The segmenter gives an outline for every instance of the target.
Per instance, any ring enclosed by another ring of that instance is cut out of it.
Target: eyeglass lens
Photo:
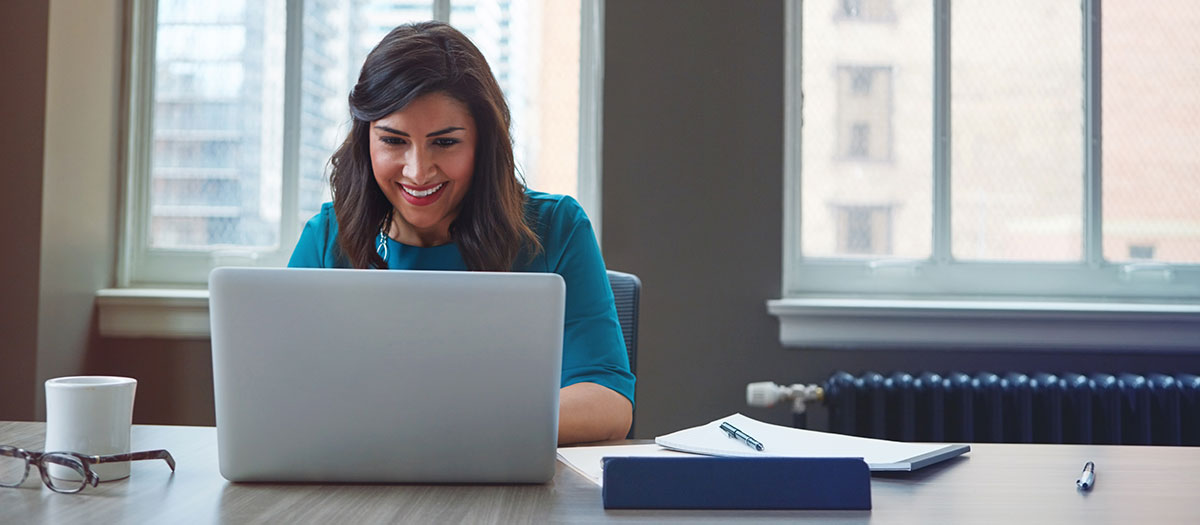
[[[24,456],[17,457],[9,454],[18,454],[15,452],[7,452],[0,455],[0,485],[7,486],[12,486],[19,485],[25,478],[28,466]]]
[[[54,453],[43,454],[40,460],[44,473],[48,475],[43,477],[44,481],[54,490],[62,492],[76,492],[82,489],[86,483],[86,471],[81,461],[72,455]]]

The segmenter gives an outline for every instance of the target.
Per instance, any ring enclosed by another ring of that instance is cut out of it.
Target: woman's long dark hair
[[[506,101],[482,53],[462,33],[444,23],[426,22],[402,25],[389,32],[365,59],[358,81],[348,99],[353,126],[345,140],[330,160],[333,203],[339,228],[336,241],[353,268],[387,268],[376,250],[375,237],[394,210],[374,178],[369,151],[369,124],[403,108],[421,96],[441,92],[466,105],[478,129],[473,178],[449,232],[470,271],[510,271],[522,248],[528,248],[531,255],[541,250],[540,241],[526,222],[524,186],[517,178],[510,134],[510,114]]]

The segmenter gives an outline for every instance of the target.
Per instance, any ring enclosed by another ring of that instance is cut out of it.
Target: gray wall
[[[839,368],[856,374],[864,370],[1121,371],[1200,371],[1200,355],[1034,351],[859,351],[782,348],[778,341],[778,321],[766,313],[765,301],[781,296],[784,2],[606,0],[602,204],[604,253],[609,267],[638,274],[643,282],[636,422],[638,437],[649,437],[738,412],[784,423],[790,419],[787,410],[750,410],[745,406],[744,387],[750,381],[819,382]],[[823,411],[815,410],[812,423],[823,425]]]
[[[139,379],[137,422],[199,422],[212,409],[175,412],[175,407],[187,407],[192,391],[211,398],[210,365],[182,370],[174,363],[194,363],[196,354],[207,360],[206,347],[192,353],[187,343],[105,340],[97,336],[93,304],[96,291],[113,285],[117,238],[119,171],[123,0],[22,0],[6,3],[0,13],[0,70],[5,72],[0,87],[0,106],[5,125],[0,128],[0,156],[5,162],[0,205],[0,244],[5,251],[0,263],[0,420],[30,420],[44,418],[43,380],[55,376],[102,373],[129,375]],[[175,394],[186,387],[189,395]]]
[[[120,108],[122,60],[122,2],[118,0],[57,0],[50,3],[45,118],[46,153],[44,161],[41,250],[39,283],[37,380],[35,410],[39,418],[44,417],[44,390],[40,383],[49,378],[84,373],[88,351],[98,340],[94,327],[94,299],[96,290],[113,286],[117,239],[119,153],[121,144]],[[92,35],[87,46],[79,46],[79,35]]]
[[[747,381],[779,377],[774,371],[799,368],[802,355],[780,351],[777,322],[766,313],[765,299],[777,297],[781,286],[782,184],[783,11],[781,2],[652,2],[608,0],[606,6],[602,182],[603,247],[608,267],[638,274],[643,282],[639,342],[636,432],[642,438],[705,422],[744,409],[744,386]]]

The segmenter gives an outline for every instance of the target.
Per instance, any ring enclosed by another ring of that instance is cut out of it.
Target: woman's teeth
[[[442,183],[434,187],[426,190],[416,191],[412,190],[407,187],[402,185],[402,189],[407,193],[415,197],[421,198],[426,197],[435,193],[444,187],[446,183]]]

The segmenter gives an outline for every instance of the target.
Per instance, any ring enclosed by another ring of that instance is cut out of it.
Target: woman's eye
[[[403,138],[388,136],[381,136],[379,140],[385,144],[394,145],[401,145],[406,143]]]
[[[448,147],[459,143],[460,141],[458,139],[448,138],[439,138],[434,140],[434,144],[438,146],[444,147]]]

